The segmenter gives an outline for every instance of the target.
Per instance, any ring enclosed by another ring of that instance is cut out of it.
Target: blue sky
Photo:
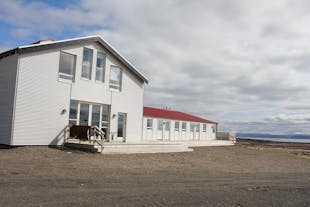
[[[258,2],[253,0],[217,1],[209,0],[185,1],[175,0],[167,1],[161,0],[157,1],[145,0],[123,1],[119,0],[109,1],[100,0],[60,1],[28,1],[24,0],[10,1],[0,0],[0,51],[46,38],[62,39],[95,34],[100,34],[149,77],[150,83],[145,90],[145,105],[157,107],[168,107],[205,117],[219,122],[223,130],[250,132],[289,133],[310,133],[310,86],[308,82],[310,77],[310,9],[310,2],[306,0],[279,0],[271,1],[263,0]]]

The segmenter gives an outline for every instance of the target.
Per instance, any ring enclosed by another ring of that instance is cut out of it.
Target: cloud
[[[263,0],[258,2],[242,0],[230,1],[219,0],[183,1],[174,0],[168,1],[161,0],[157,1],[110,1],[82,0],[62,8],[35,1],[30,2],[22,1],[13,2],[9,1],[3,2],[0,9],[0,19],[8,24],[13,25],[12,34],[16,38],[23,38],[37,34],[41,37],[54,35],[61,37],[68,33],[75,36],[81,35],[100,34],[111,43],[143,72],[149,77],[150,83],[145,90],[145,105],[160,107],[166,106],[212,119],[219,122],[230,121],[228,122],[267,123],[271,116],[275,117],[279,114],[284,114],[290,117],[309,111],[308,107],[295,107],[304,106],[310,101],[310,86],[308,82],[309,78],[310,48],[309,42],[310,28],[305,25],[310,25],[310,6],[308,1],[299,0],[295,1],[281,0],[271,1]],[[13,15],[19,13],[19,18]],[[273,119],[268,122],[274,123]]]

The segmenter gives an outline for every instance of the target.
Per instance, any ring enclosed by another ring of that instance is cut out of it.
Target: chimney
[[[32,43],[32,45],[37,44],[44,44],[51,43],[55,41],[55,39],[44,39],[40,40],[36,42]]]

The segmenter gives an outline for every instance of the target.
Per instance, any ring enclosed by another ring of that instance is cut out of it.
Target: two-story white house
[[[137,142],[142,140],[143,106],[143,96],[144,84],[148,83],[148,79],[100,36],[89,36],[86,37],[56,41],[50,40],[40,41],[30,45],[18,47],[0,54],[0,144],[13,145],[51,145],[62,144],[64,137],[64,129],[68,124],[85,125],[95,125],[102,129],[111,139],[129,142]]]

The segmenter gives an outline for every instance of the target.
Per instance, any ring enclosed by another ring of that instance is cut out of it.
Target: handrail
[[[94,139],[93,141],[100,145],[102,148],[103,146],[104,139],[105,135],[105,132],[104,132],[97,126],[92,126],[92,129],[94,133]],[[100,139],[97,138],[100,137]]]

